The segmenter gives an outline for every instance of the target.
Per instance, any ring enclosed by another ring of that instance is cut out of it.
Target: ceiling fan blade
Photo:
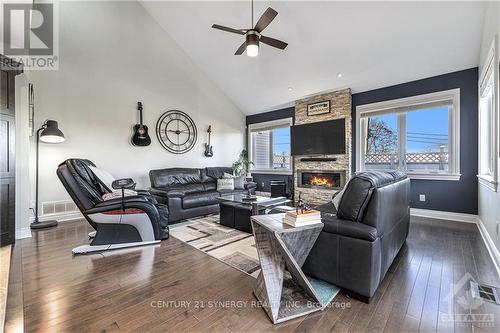
[[[282,49],[285,49],[287,47],[288,43],[272,38],[264,36],[261,36],[259,41],[270,46],[284,50]]]
[[[246,49],[246,40],[237,50],[235,53],[235,55],[241,55]]]
[[[260,18],[256,24],[254,29],[258,32],[260,33],[262,31],[271,23],[273,19],[277,16],[278,12],[273,9],[270,6],[263,14]]]
[[[240,30],[231,28],[230,27],[222,26],[217,24],[213,24],[212,27],[213,28],[221,30],[228,32],[235,33],[241,35],[245,35],[245,31]]]

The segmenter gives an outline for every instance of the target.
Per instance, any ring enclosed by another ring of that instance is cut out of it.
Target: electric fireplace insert
[[[345,171],[322,171],[302,170],[298,170],[298,187],[308,188],[331,189],[331,190],[340,189],[344,186],[345,182]]]

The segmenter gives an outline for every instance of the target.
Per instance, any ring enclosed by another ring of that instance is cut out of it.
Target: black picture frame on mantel
[[[327,114],[331,112],[331,105],[330,100],[325,100],[323,101],[307,104],[307,116],[313,116]]]

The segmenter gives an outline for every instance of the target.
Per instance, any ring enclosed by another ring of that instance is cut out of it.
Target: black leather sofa
[[[221,178],[224,173],[233,173],[233,169],[226,167],[208,167],[206,168],[171,168],[156,170],[151,170],[149,174],[151,185],[149,191],[159,203],[166,204],[169,209],[169,223],[177,222],[185,219],[217,213],[219,213],[219,204],[217,197],[223,194],[238,193],[255,193],[256,183],[246,181],[244,189],[229,191],[217,191],[217,179]]]
[[[337,212],[332,202],[316,208],[322,212],[322,219],[324,227],[303,266],[303,270],[306,274],[334,284],[344,289],[353,296],[366,302],[370,302],[375,292],[405,241],[409,232],[410,210],[410,180],[402,172],[364,172],[354,176],[348,184],[342,197]]]

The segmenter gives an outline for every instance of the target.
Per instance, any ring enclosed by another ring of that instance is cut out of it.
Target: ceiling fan
[[[213,28],[241,35],[245,35],[245,42],[239,47],[235,53],[235,55],[241,55],[246,50],[247,55],[251,57],[257,56],[259,51],[259,42],[261,42],[268,45],[282,50],[286,48],[288,44],[282,41],[262,35],[262,32],[273,20],[277,15],[279,13],[270,7],[267,9],[254,26],[253,4],[253,0],[251,2],[251,12],[252,22],[251,26],[255,28],[245,29],[236,29],[216,24],[211,25]]]

